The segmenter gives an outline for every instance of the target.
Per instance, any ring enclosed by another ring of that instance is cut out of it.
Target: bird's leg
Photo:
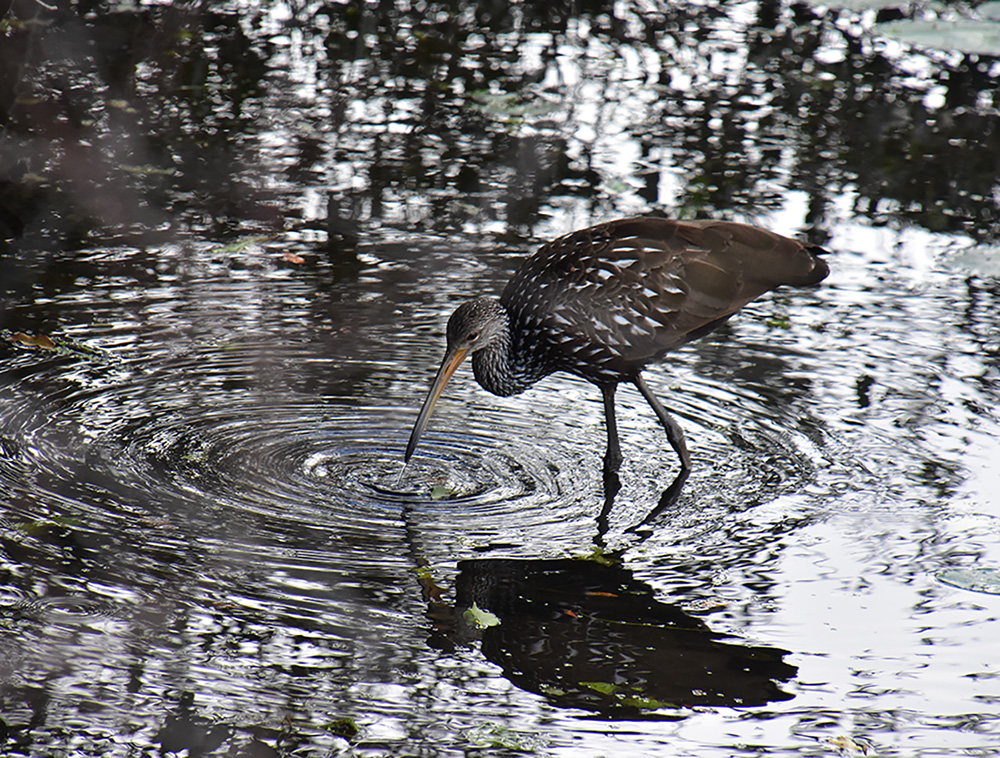
[[[603,477],[604,483],[604,493],[605,501],[597,520],[598,533],[595,539],[595,544],[601,548],[605,547],[603,539],[609,528],[609,516],[612,510],[615,500],[615,498],[621,487],[619,475],[616,471],[605,469]]]
[[[615,395],[617,387],[617,383],[601,386],[604,404],[606,427],[608,439],[608,444],[604,462],[603,478],[604,482],[605,502],[598,519],[598,545],[603,548],[603,537],[609,528],[608,518],[613,506],[615,498],[620,488],[620,480],[617,472],[623,459],[618,438],[615,408]]]
[[[633,379],[633,382],[653,409],[665,430],[668,440],[678,455],[683,469],[686,470],[690,469],[690,457],[686,445],[683,431],[680,426],[666,410],[647,386],[641,375],[637,373]]]
[[[604,462],[604,471],[606,477],[617,472],[623,459],[619,443],[615,411],[615,396],[617,384],[602,385],[601,389],[603,397],[608,444]]]

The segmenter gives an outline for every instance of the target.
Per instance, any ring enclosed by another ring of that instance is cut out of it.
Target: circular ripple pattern
[[[106,448],[107,462],[121,476],[136,477],[144,488],[155,489],[168,484],[180,492],[212,497],[216,504],[277,519],[315,524],[344,515],[356,524],[366,519],[398,518],[403,506],[416,507],[432,502],[445,509],[460,507],[468,511],[508,510],[549,504],[560,496],[560,484],[550,466],[522,464],[504,455],[480,456],[491,447],[488,437],[452,437],[403,468],[400,427],[390,422],[394,409],[368,406],[325,407],[319,415],[314,404],[304,403],[259,408],[250,404],[205,412],[187,419],[182,412],[129,430],[120,447]]]
[[[513,429],[506,414],[484,409],[454,419],[442,412],[438,431],[429,433],[420,452],[405,468],[401,457],[409,420],[395,406],[366,404],[354,399],[301,398],[279,402],[255,392],[204,391],[220,373],[218,362],[185,361],[172,372],[173,384],[162,384],[163,372],[130,374],[125,381],[67,381],[56,369],[47,387],[59,384],[58,390],[19,405],[0,435],[6,441],[0,476],[21,479],[25,470],[34,472],[33,499],[65,506],[58,512],[105,521],[116,514],[126,521],[142,518],[192,524],[202,535],[234,536],[224,525],[248,520],[270,533],[281,533],[280,523],[357,534],[380,534],[398,528],[406,512],[421,513],[423,522],[454,526],[482,519],[483,532],[496,531],[496,520],[516,514],[521,534],[547,524],[555,528],[595,504],[594,480],[578,477],[579,460],[555,456],[580,453],[579,448],[524,444],[540,429]],[[501,418],[519,447],[505,446],[496,433]],[[253,357],[244,353],[242,364],[229,349],[221,358],[227,367],[248,365]]]
[[[31,687],[5,690],[5,722],[27,725],[40,746],[104,732],[134,752],[163,752],[162,727],[191,712],[202,726],[252,723],[254,730],[313,724],[313,750],[331,754],[344,747],[315,741],[334,715],[358,718],[368,745],[406,749],[422,729],[428,750],[469,747],[442,725],[509,721],[511,712],[540,713],[538,695],[520,692],[474,650],[453,650],[442,637],[459,558],[576,556],[590,548],[600,497],[600,460],[604,442],[600,397],[590,385],[558,375],[518,398],[493,400],[458,374],[409,467],[402,469],[402,447],[441,349],[450,300],[467,291],[475,269],[443,253],[436,268],[408,243],[406,262],[340,278],[226,257],[206,245],[176,263],[144,250],[134,266],[111,254],[69,278],[45,276],[19,307],[21,325],[63,323],[79,341],[115,354],[117,361],[16,350],[0,364],[0,552],[9,587],[1,593],[0,661]],[[895,698],[872,703],[925,716],[967,712],[989,725],[975,704],[992,694],[969,679],[970,661],[991,660],[973,608],[936,583],[939,570],[996,549],[996,530],[975,511],[958,512],[968,434],[996,437],[996,395],[989,346],[995,343],[995,296],[978,284],[979,310],[964,307],[966,282],[948,304],[909,294],[880,273],[864,287],[824,287],[813,317],[797,304],[788,329],[767,327],[765,318],[737,321],[740,338],[701,342],[649,371],[649,384],[677,416],[688,436],[696,466],[676,508],[660,517],[651,536],[629,544],[626,566],[667,602],[702,599],[727,610],[720,631],[799,643],[802,682],[788,717],[827,713],[852,681],[827,681],[831,660],[852,661],[878,615],[837,618],[839,608],[857,613],[856,577],[865,576],[892,615],[889,636],[866,657],[875,685]],[[661,430],[635,390],[619,392],[624,467],[611,530],[642,517],[677,466]],[[577,714],[549,711],[571,747],[586,743]],[[724,714],[687,735],[692,745],[709,742],[735,722]],[[927,669],[927,635],[943,640],[937,651],[964,651]],[[896,685],[903,677],[915,681],[909,700]],[[32,690],[14,719],[8,706]],[[435,716],[414,726],[414,713]]]
[[[0,475],[15,480],[32,471],[32,500],[58,506],[55,510],[133,528],[143,519],[182,524],[203,539],[238,542],[244,527],[282,543],[286,527],[365,540],[400,534],[415,513],[422,532],[443,546],[459,539],[467,550],[502,544],[543,552],[576,550],[592,531],[603,502],[601,462],[605,439],[601,398],[593,386],[572,377],[555,376],[515,399],[492,398],[476,387],[467,371],[454,379],[413,459],[404,467],[401,454],[420,399],[412,384],[369,391],[382,368],[336,358],[323,362],[321,345],[292,339],[283,332],[257,341],[211,342],[184,350],[168,343],[154,344],[146,359],[100,365],[62,360],[26,360],[0,439]],[[753,505],[799,487],[813,478],[817,452],[803,433],[785,434],[789,418],[777,416],[768,399],[721,376],[702,378],[691,353],[650,371],[650,384],[684,426],[697,467],[684,495],[701,503],[707,497]],[[612,526],[644,516],[676,473],[676,459],[644,399],[627,386],[618,396],[620,430],[626,462]],[[317,377],[330,377],[335,395],[316,390]],[[665,386],[669,369],[683,389],[675,393]],[[384,373],[396,379],[402,369],[392,364]],[[370,399],[379,396],[395,398],[380,404]]]
[[[20,615],[35,619],[46,624],[56,624],[64,626],[85,625],[95,625],[105,621],[118,619],[123,615],[121,609],[92,598],[81,596],[48,596],[23,604],[16,610]]]

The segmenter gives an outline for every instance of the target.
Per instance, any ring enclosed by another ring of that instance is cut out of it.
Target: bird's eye
[[[475,331],[471,332],[467,335],[467,341],[473,341],[477,339],[479,335],[479,332]]]

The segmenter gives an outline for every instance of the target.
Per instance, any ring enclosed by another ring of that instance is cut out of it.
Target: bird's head
[[[449,320],[447,328],[447,347],[445,357],[428,393],[411,434],[404,457],[405,462],[409,460],[426,425],[432,411],[445,386],[461,363],[468,355],[488,346],[505,332],[508,327],[508,313],[498,300],[485,297],[465,302],[456,309]]]
[[[453,350],[464,350],[463,356],[485,347],[502,334],[508,323],[506,311],[497,299],[484,297],[465,302],[456,309],[449,320],[447,328],[447,340],[449,353]]]

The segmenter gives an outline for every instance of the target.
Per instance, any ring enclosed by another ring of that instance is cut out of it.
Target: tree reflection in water
[[[582,3],[570,14],[557,4],[455,3],[389,4],[260,4],[250,11],[232,6],[113,6],[89,1],[67,11],[19,0],[8,15],[0,60],[0,118],[5,130],[0,230],[13,250],[39,249],[43,238],[173,235],[189,230],[216,236],[251,229],[307,229],[325,224],[328,191],[354,220],[448,229],[473,226],[526,233],[547,216],[562,211],[595,220],[657,207],[680,215],[714,214],[752,216],[780,207],[788,191],[800,191],[818,242],[836,221],[835,205],[848,197],[853,212],[879,223],[904,223],[980,237],[997,235],[1000,140],[994,98],[996,79],[988,60],[956,55],[921,58],[922,76],[913,76],[914,58],[890,55],[842,10],[763,2],[753,18],[737,5]]]

